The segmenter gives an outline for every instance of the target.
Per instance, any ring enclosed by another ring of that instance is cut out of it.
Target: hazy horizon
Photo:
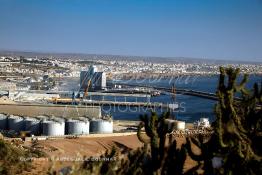
[[[244,60],[224,59],[214,59],[206,58],[186,57],[182,57],[184,56],[178,57],[173,57],[153,56],[148,56],[132,55],[128,55],[110,54],[106,54],[100,53],[102,54],[96,53],[77,53],[63,52],[36,51],[32,51],[26,50],[28,51],[15,50],[11,50],[1,49],[0,47],[0,54],[5,54],[11,56],[9,55],[14,54],[16,56],[25,56],[29,54],[31,56],[52,56],[56,57],[56,55],[59,59],[63,54],[65,59],[68,55],[68,58],[73,57],[73,55],[77,58],[83,59],[83,56],[91,56],[91,55],[100,57],[98,56],[111,56],[112,58],[115,56],[122,57],[128,59],[129,57],[131,61],[132,59],[137,58],[152,58],[156,59],[154,60],[155,62],[157,58],[166,59],[165,61],[180,61],[185,60],[183,61],[199,62],[197,61],[209,63],[211,62],[215,63],[217,62],[222,63],[220,62],[237,63],[248,63],[255,64],[257,63],[262,64],[262,60]],[[85,59],[87,59],[88,60],[89,59],[85,57]]]

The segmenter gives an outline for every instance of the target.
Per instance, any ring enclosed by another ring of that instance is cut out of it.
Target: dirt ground
[[[46,153],[50,156],[64,156],[73,157],[78,155],[90,157],[91,156],[99,156],[105,152],[106,150],[110,150],[113,146],[118,147],[122,149],[127,148],[131,149],[135,149],[143,145],[142,144],[139,140],[138,140],[136,135],[134,134],[135,135],[125,136],[104,137],[94,138],[79,138],[65,139],[51,140],[39,141],[39,146],[41,146]]]
[[[98,157],[103,154],[106,150],[110,150],[113,146],[118,149],[134,150],[143,145],[137,138],[136,134],[127,136],[118,136],[102,137],[96,138],[98,137],[83,138],[67,139],[63,139],[47,140],[39,141],[38,147],[48,155],[49,159],[43,159],[35,160],[33,164],[34,168],[29,174],[44,174],[52,165],[55,170],[58,170],[66,166],[79,165],[79,159],[83,158],[83,156],[89,157],[93,156],[94,157]],[[188,157],[184,168],[187,170],[197,164]],[[185,142],[185,138],[176,138],[179,147]],[[30,146],[30,141],[24,144]],[[50,161],[51,158],[54,161]]]
[[[37,147],[38,148],[47,154],[47,158],[43,159],[37,159],[32,162],[34,167],[31,172],[26,172],[23,174],[46,174],[49,168],[53,167],[53,169],[57,171],[64,167],[69,166],[78,166],[82,163],[81,161],[84,156],[89,157],[98,157],[103,154],[108,150],[109,151],[114,147],[120,150],[125,150],[129,151],[134,150],[144,145],[138,140],[136,133],[136,127],[140,121],[120,121],[114,120],[114,130],[115,134],[107,134],[89,135],[85,137],[71,138],[64,138],[43,140],[39,140]],[[185,170],[186,170],[196,165],[196,162],[189,158],[186,159]],[[178,147],[185,143],[185,138],[176,138]],[[32,142],[30,141],[26,141],[23,146],[31,146]],[[191,128],[193,124],[187,124],[186,128]],[[197,152],[196,148],[192,148]]]

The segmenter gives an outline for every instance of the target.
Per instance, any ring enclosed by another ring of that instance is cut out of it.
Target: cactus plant
[[[253,91],[249,91],[244,87],[249,77],[245,75],[240,83],[237,82],[240,70],[231,68],[221,68],[217,93],[218,99],[218,103],[215,107],[216,119],[212,125],[214,133],[208,141],[204,142],[202,138],[197,139],[189,138],[187,140],[187,146],[188,152],[192,159],[199,161],[203,161],[205,174],[262,174],[261,163],[262,120],[262,111],[258,107],[262,101],[262,85],[259,90],[259,85],[255,83]],[[215,156],[223,157],[223,166],[218,170],[214,171],[211,162]],[[191,149],[191,143],[193,143],[201,149],[201,155],[195,155]],[[238,94],[241,98],[236,98]]]
[[[175,174],[180,175],[188,172],[184,172],[184,165],[186,158],[186,148],[184,144],[178,149],[177,146],[176,140],[169,136],[169,144],[167,141],[168,131],[168,127],[166,119],[170,118],[170,112],[163,113],[159,118],[155,112],[152,112],[150,118],[146,115],[140,117],[141,121],[140,125],[139,125],[137,134],[140,141],[144,143],[146,149],[149,144],[151,148],[148,148],[150,151],[148,167],[149,171],[149,174]],[[145,130],[145,134],[150,138],[149,140],[144,138],[141,131],[144,126]]]

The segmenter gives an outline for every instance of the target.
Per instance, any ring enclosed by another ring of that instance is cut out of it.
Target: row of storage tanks
[[[24,117],[11,115],[9,116],[4,114],[0,114],[0,130],[13,130],[17,132],[24,131],[29,131],[33,135],[55,136],[68,135],[80,135],[92,133],[113,133],[113,121],[109,120],[97,119],[88,120],[90,119],[82,117],[75,119],[67,119],[55,117],[50,118],[45,116],[39,116],[34,118],[30,117]]]

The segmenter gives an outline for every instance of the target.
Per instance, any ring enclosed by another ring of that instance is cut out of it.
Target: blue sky
[[[11,50],[53,52],[85,53],[108,54],[151,56],[186,57],[237,60],[262,61],[262,0],[0,0],[0,49]]]

